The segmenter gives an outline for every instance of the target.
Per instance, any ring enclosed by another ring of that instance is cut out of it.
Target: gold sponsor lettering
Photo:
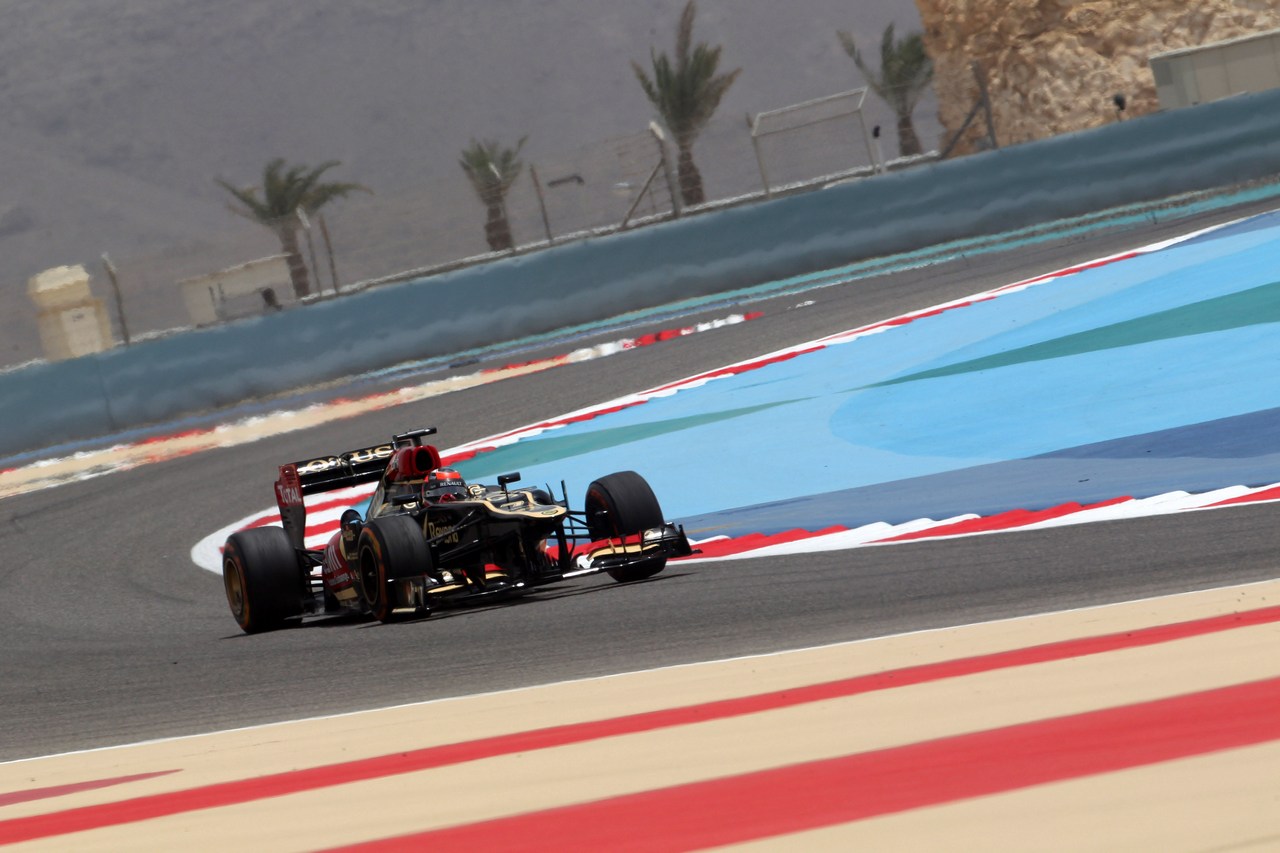
[[[389,458],[394,452],[393,446],[388,444],[375,447],[357,450],[345,455],[351,463],[361,464],[376,460]],[[297,469],[300,474],[313,474],[323,472],[342,465],[344,460],[337,456],[328,456],[307,461],[297,465]]]
[[[447,544],[457,544],[460,540],[460,535],[458,531],[450,532],[451,527],[447,525],[438,525],[429,520],[424,520],[423,525],[424,534],[430,539],[435,539],[438,537],[444,537],[441,541]]]
[[[353,463],[365,463],[376,459],[390,457],[393,453],[393,447],[390,445],[383,445],[372,448],[363,449],[351,452],[348,456]]]
[[[300,474],[307,474],[323,472],[339,464],[340,460],[336,457],[327,457],[308,461],[298,466],[298,470]]]

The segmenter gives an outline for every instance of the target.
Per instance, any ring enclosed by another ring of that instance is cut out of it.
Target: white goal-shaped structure
[[[864,87],[747,116],[752,142],[766,197],[778,190],[846,177],[855,174],[883,170],[862,109],[868,90]]]

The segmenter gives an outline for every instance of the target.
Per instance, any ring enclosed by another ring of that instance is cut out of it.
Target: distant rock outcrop
[[[972,63],[986,73],[997,140],[1003,146],[1097,126],[1118,119],[1113,95],[1124,94],[1128,117],[1158,110],[1154,78],[1147,61],[1150,55],[1280,28],[1280,6],[1273,0],[970,0],[917,0],[928,50],[935,63],[934,85],[939,105],[939,118],[949,137],[961,127],[978,94]],[[978,117],[957,147],[957,152],[972,151],[986,140],[986,122]]]

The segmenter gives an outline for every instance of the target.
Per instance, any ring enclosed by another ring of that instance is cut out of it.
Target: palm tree
[[[683,11],[678,27],[674,62],[664,53],[658,54],[651,48],[652,77],[636,62],[631,62],[634,72],[647,97],[659,112],[675,140],[678,152],[678,177],[683,201],[687,205],[701,204],[705,199],[701,175],[693,160],[692,147],[697,137],[708,122],[728,89],[741,72],[740,68],[724,74],[716,74],[722,48],[701,42],[691,48],[692,30],[696,13],[696,2],[689,0]]]
[[[844,48],[866,79],[869,86],[896,112],[900,157],[920,154],[922,149],[913,124],[912,114],[919,99],[932,80],[933,64],[926,52],[921,33],[912,33],[896,41],[892,22],[885,29],[882,36],[880,66],[878,73],[870,69],[863,60],[851,34],[841,30],[837,34]]]
[[[503,146],[492,140],[479,141],[472,139],[470,145],[462,151],[459,163],[480,200],[486,206],[487,214],[485,229],[486,239],[491,251],[507,251],[515,247],[506,208],[506,195],[524,167],[519,154],[527,138],[522,136],[514,148]]]
[[[292,284],[297,298],[310,294],[308,271],[299,249],[297,230],[302,224],[299,214],[311,215],[330,202],[354,191],[371,192],[358,183],[322,182],[321,177],[329,170],[340,165],[340,161],[329,161],[314,167],[298,165],[287,168],[283,157],[270,160],[264,169],[261,187],[237,187],[220,178],[214,180],[232,195],[239,204],[228,205],[232,212],[263,225],[276,235],[287,258]]]

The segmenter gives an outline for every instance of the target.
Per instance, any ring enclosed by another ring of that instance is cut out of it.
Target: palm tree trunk
[[[282,227],[277,230],[283,252],[286,256],[292,284],[296,297],[300,299],[310,294],[310,289],[308,271],[299,249],[296,230],[288,227]]]
[[[693,159],[692,150],[692,142],[684,143],[678,141],[678,167],[677,176],[683,202],[687,206],[702,204],[705,200],[705,194],[701,175]]]
[[[900,156],[913,156],[922,153],[921,145],[915,131],[911,114],[909,112],[898,116],[897,126]]]
[[[513,237],[507,215],[503,205],[491,202],[488,206],[487,219],[485,230],[486,238],[491,251],[504,251],[511,250],[514,245]]]

